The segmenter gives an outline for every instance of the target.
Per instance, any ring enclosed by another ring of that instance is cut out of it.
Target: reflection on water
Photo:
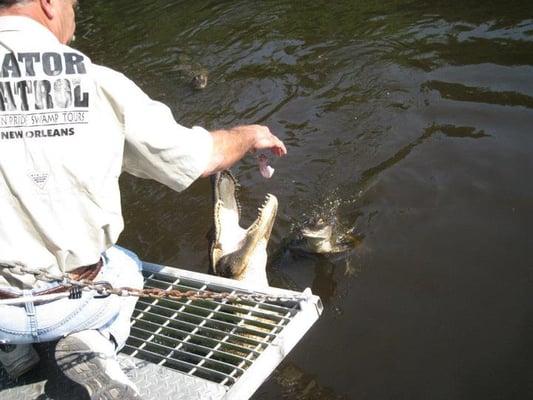
[[[370,184],[370,180],[377,177],[379,173],[383,172],[392,167],[406,158],[416,146],[423,144],[427,140],[435,133],[441,133],[449,137],[468,138],[481,138],[489,136],[482,131],[476,131],[474,127],[461,127],[450,125],[445,125],[443,126],[433,126],[426,128],[421,136],[412,142],[399,149],[394,155],[377,165],[362,172],[360,182],[360,187],[365,187]]]
[[[277,195],[280,205],[270,245],[272,263],[269,273],[272,283],[294,288],[310,287],[325,299],[325,314],[288,359],[314,377],[292,387],[293,398],[314,392],[315,398],[499,399],[532,397],[533,332],[531,227],[533,223],[533,157],[533,3],[529,1],[375,1],[297,2],[291,1],[233,2],[169,0],[146,1],[96,0],[82,4],[76,44],[96,61],[118,69],[141,85],[150,95],[167,103],[181,123],[214,128],[249,122],[267,124],[286,142],[290,155],[273,163],[277,173],[267,182],[260,177],[253,156],[246,159],[233,169],[244,187],[241,194],[244,204],[259,204],[266,191]],[[207,272],[207,242],[204,236],[211,224],[209,183],[202,179],[180,195],[157,184],[125,176],[121,179],[126,227],[120,242],[138,252],[144,259]],[[339,226],[364,238],[352,251],[333,257],[298,256],[282,251],[294,228],[316,212],[333,212]],[[204,91],[193,91],[184,76],[205,69],[210,79]],[[254,396],[263,399],[278,399],[283,389],[272,378]],[[243,225],[254,219],[252,210],[245,210]]]
[[[273,286],[284,287],[293,290],[303,291],[307,287],[311,287],[313,293],[319,295],[324,304],[328,304],[334,297],[337,293],[337,264],[332,261],[329,257],[322,255],[308,255],[301,253],[294,253],[285,248],[284,251],[275,255],[270,267],[269,283]],[[348,263],[347,270],[351,271],[350,267]]]

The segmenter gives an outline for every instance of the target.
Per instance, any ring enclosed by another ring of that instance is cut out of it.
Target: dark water
[[[137,82],[150,95],[167,103],[181,123],[215,128],[244,123],[267,123],[287,144],[289,156],[275,162],[276,173],[270,182],[261,178],[251,156],[234,168],[243,186],[244,217],[249,222],[266,191],[276,194],[281,204],[271,243],[270,281],[297,290],[310,287],[325,301],[325,314],[253,399],[533,399],[533,260],[533,1],[258,1],[96,0],[82,3],[76,46],[98,62],[122,71]],[[125,176],[122,181],[126,228],[120,242],[136,251],[143,259],[207,272],[206,234],[210,225],[209,183],[203,179],[179,195],[155,183]],[[363,239],[352,252],[328,258],[298,257],[279,251],[282,240],[309,214],[329,211],[337,215],[340,229],[352,230]],[[186,65],[207,67],[211,78],[204,92],[192,92],[182,71]]]

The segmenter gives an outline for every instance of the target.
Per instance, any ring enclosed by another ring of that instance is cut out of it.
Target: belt
[[[102,258],[97,263],[90,265],[77,268],[69,273],[68,274],[69,278],[73,280],[84,280],[93,281],[100,271],[103,265]],[[38,291],[32,293],[33,296],[39,296],[51,294],[55,294],[65,292],[70,290],[72,286],[70,285],[60,285],[58,286]],[[13,299],[18,298],[23,296],[23,294],[15,293],[5,290],[0,289],[0,300]]]

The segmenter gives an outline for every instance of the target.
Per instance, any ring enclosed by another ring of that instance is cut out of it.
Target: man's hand
[[[228,130],[219,130],[210,132],[213,138],[213,148],[210,162],[207,169],[202,175],[207,176],[219,171],[230,168],[234,164],[245,156],[247,152],[268,149],[276,156],[282,156],[287,154],[287,150],[283,142],[273,134],[268,127],[260,125],[245,125],[232,128]]]
[[[247,126],[239,127],[235,129],[251,130],[255,136],[255,142],[252,151],[267,149],[270,149],[273,154],[277,156],[282,156],[287,154],[286,148],[283,142],[273,134],[268,127],[259,125],[249,125]]]

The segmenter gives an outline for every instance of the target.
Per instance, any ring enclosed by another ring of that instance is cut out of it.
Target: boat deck
[[[247,399],[253,394],[320,316],[322,309],[320,299],[308,290],[301,293],[274,288],[268,288],[257,292],[236,281],[148,263],[144,263],[145,286],[168,289],[226,292],[234,294],[252,294],[257,296],[238,302],[228,302],[224,300],[178,300],[141,298],[138,302],[132,320],[132,330],[126,346],[119,355],[119,360],[126,374],[136,383],[145,399],[171,400],[182,399]],[[10,380],[4,372],[0,370],[0,400],[18,400],[25,399],[46,400],[89,399],[84,390],[64,377],[57,369],[53,355],[55,343],[35,345],[41,357],[41,363],[37,368],[15,382]],[[271,296],[285,296],[290,300],[273,300]]]

